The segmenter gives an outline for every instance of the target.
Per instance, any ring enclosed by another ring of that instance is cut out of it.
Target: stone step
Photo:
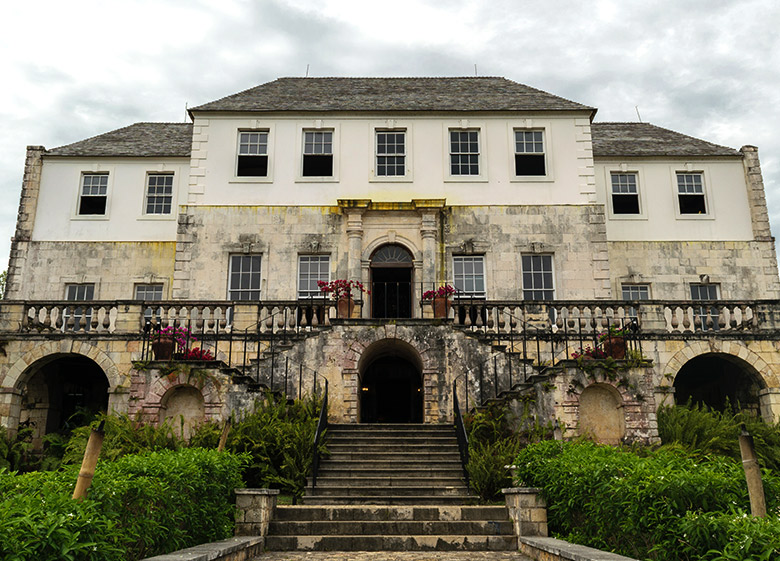
[[[405,458],[392,459],[394,458],[362,460],[358,465],[354,460],[347,458],[342,459],[333,457],[323,458],[320,467],[320,472],[331,469],[349,469],[353,467],[356,469],[382,469],[391,470],[404,469],[459,470],[462,474],[462,466],[459,455],[446,459],[430,459],[423,461],[416,461]]]
[[[338,487],[364,487],[395,488],[412,486],[417,487],[465,487],[465,483],[462,477],[458,476],[449,478],[441,477],[439,474],[412,478],[400,476],[380,477],[360,477],[352,474],[342,477],[335,477],[329,474],[327,477],[322,475],[318,476],[317,488]]]
[[[340,520],[351,521],[508,521],[508,513],[506,507],[502,505],[413,506],[343,506],[337,507],[300,505],[292,506],[286,505],[276,507],[275,520],[304,521]]]
[[[461,455],[457,452],[428,452],[424,451],[410,452],[399,451],[377,452],[367,452],[359,450],[354,450],[344,449],[337,451],[331,450],[329,455],[322,459],[326,462],[331,460],[338,461],[343,461],[348,460],[354,463],[358,462],[362,464],[370,462],[404,462],[408,464],[426,465],[429,462],[448,462],[459,461]]]
[[[373,434],[389,431],[399,431],[415,433],[428,432],[453,432],[453,424],[432,424],[410,423],[354,423],[352,424],[328,424],[328,431],[332,433],[337,431],[352,432],[367,432]]]
[[[466,505],[478,503],[478,497],[469,495],[400,496],[396,495],[376,496],[325,495],[315,496],[305,495],[301,501],[306,505],[423,505]]]
[[[271,521],[268,534],[278,536],[333,535],[512,535],[514,530],[512,522],[508,520],[502,521]]]
[[[513,551],[518,549],[517,539],[513,536],[457,535],[418,535],[396,536],[371,535],[335,536],[320,535],[304,536],[270,536],[266,536],[266,550],[271,551],[435,551]]]
[[[368,497],[397,496],[441,496],[464,495],[468,492],[464,483],[455,486],[438,486],[434,485],[428,486],[421,485],[389,486],[378,487],[374,486],[357,486],[347,485],[337,486],[324,484],[319,479],[316,487],[307,489],[307,496],[317,497],[326,496],[357,496]]]
[[[457,442],[452,435],[435,435],[413,434],[405,436],[378,436],[359,433],[355,434],[347,433],[340,433],[336,435],[332,434],[328,436],[328,445],[394,445],[399,443],[415,445],[452,445],[453,441]]]
[[[333,455],[352,451],[365,454],[396,452],[408,454],[416,454],[449,453],[460,454],[457,443],[453,437],[449,443],[435,444],[431,444],[403,441],[395,438],[392,442],[382,443],[350,443],[346,441],[340,443],[328,441],[327,445],[327,449],[330,455]]]
[[[447,479],[463,479],[463,471],[459,463],[454,467],[448,467],[432,468],[427,465],[418,468],[408,467],[404,462],[404,467],[369,467],[365,468],[361,466],[350,467],[346,466],[340,467],[333,467],[324,463],[319,470],[318,479],[329,478],[345,478],[349,477],[364,478],[416,478],[439,477]],[[354,466],[353,462],[349,462],[349,466]]]

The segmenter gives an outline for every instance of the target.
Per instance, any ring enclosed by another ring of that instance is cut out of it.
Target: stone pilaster
[[[743,162],[745,173],[747,191],[750,208],[754,239],[758,241],[774,241],[771,233],[762,174],[758,154],[758,147],[747,145],[740,149],[743,155]]]
[[[42,157],[46,150],[44,146],[27,146],[25,165],[15,233],[12,239],[7,273],[5,299],[14,299],[20,297],[24,265],[26,258],[26,247],[32,236],[39,194],[42,168]]]
[[[361,270],[363,235],[363,222],[362,217],[364,209],[349,209],[347,212],[347,221],[346,228],[348,239],[348,279],[353,280],[361,280]]]

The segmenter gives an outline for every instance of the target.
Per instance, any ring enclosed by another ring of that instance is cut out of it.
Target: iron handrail
[[[453,381],[453,407],[455,428],[458,445],[466,486],[469,487],[469,476],[467,467],[469,462],[468,439],[457,396],[457,379]],[[465,391],[468,392],[468,386]]]
[[[313,447],[312,472],[312,488],[316,487],[316,482],[319,468],[320,458],[319,449],[323,434],[327,428],[328,422],[328,380],[323,377],[325,384],[322,403],[318,422],[314,438]]]

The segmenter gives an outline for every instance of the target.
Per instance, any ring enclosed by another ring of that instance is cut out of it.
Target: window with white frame
[[[108,181],[109,177],[108,173],[83,173],[78,208],[78,215],[106,215]]]
[[[520,176],[542,176],[546,175],[546,168],[544,144],[544,132],[540,130],[514,130],[515,142],[515,175]]]
[[[523,296],[524,300],[554,300],[553,260],[551,255],[522,255]]]
[[[476,176],[480,174],[480,163],[479,130],[450,130],[450,175],[455,176]]]
[[[650,299],[650,286],[647,284],[621,284],[621,290],[622,300],[627,301],[642,301]],[[637,307],[631,306],[628,310],[628,315],[630,319],[637,319],[638,315]]]
[[[713,306],[708,307],[704,306],[694,307],[695,322],[705,331],[710,329],[719,330],[719,311],[717,307]],[[719,299],[719,285],[708,283],[692,283],[690,286],[691,299],[695,301],[713,301]],[[708,322],[712,322],[711,327]]]
[[[457,291],[456,297],[477,298],[485,298],[485,287],[484,256],[479,256],[453,256],[453,277],[454,286]]]
[[[164,215],[171,214],[173,197],[173,174],[153,174],[149,173],[147,177],[146,210],[146,214],[157,214]]]
[[[680,214],[707,214],[704,186],[703,175],[701,172],[677,172],[676,174],[678,193],[679,210]]]
[[[611,190],[612,208],[613,214],[640,214],[640,209],[637,174],[635,173],[622,173],[613,172],[611,175]]]
[[[406,175],[406,132],[402,130],[397,130],[393,131],[376,131],[376,175],[379,177],[397,177]]]
[[[330,255],[300,255],[299,260],[298,287],[298,298],[303,299],[317,297],[323,294],[318,285],[318,281],[328,282],[330,279]]]
[[[332,177],[334,168],[333,163],[333,131],[304,131],[304,142],[303,159],[302,176],[307,177]]]
[[[160,301],[163,299],[163,291],[164,287],[162,283],[156,283],[152,284],[135,284],[135,299],[143,302]],[[151,320],[154,315],[158,323],[160,322],[162,313],[162,308],[153,306],[145,306],[143,312],[144,317],[147,322]]]
[[[248,255],[230,255],[228,294],[229,301],[258,301],[260,298],[261,276],[261,255],[257,254],[252,254]]]
[[[267,177],[268,173],[268,145],[269,131],[246,131],[244,132],[239,132],[239,145],[236,174],[237,176],[260,177]]]
[[[93,300],[95,287],[94,283],[81,283],[77,284],[66,284],[66,291],[65,297],[67,301],[76,302],[83,302]],[[75,307],[72,315],[74,322],[74,331],[82,330],[87,331],[91,328],[92,311],[92,307]],[[66,324],[68,323],[70,315],[70,310],[66,309],[63,315]]]

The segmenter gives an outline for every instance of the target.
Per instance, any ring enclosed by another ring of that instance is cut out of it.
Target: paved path
[[[446,551],[436,552],[415,551],[407,552],[336,552],[268,552],[254,559],[254,561],[531,561],[530,558],[517,552]]]

